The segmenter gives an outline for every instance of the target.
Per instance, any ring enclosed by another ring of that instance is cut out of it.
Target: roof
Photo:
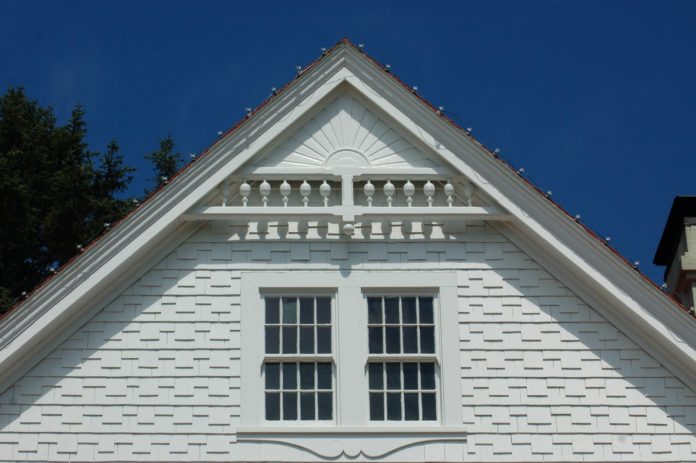
[[[478,186],[516,216],[516,228],[507,231],[535,253],[534,257],[564,281],[572,284],[588,304],[602,306],[609,321],[624,320],[625,331],[654,345],[653,354],[686,381],[696,382],[696,323],[685,308],[659,290],[655,284],[609,246],[606,241],[564,210],[496,153],[475,140],[468,131],[458,125],[379,63],[347,40],[343,39],[298,73],[294,79],[272,95],[224,134],[139,207],[62,268],[60,272],[37,287],[31,295],[0,321],[0,390],[20,370],[28,365],[27,356],[46,348],[55,331],[67,321],[86,315],[87,308],[118,290],[118,285],[132,276],[134,265],[142,265],[164,249],[165,237],[188,232],[177,218],[255,154],[252,144],[269,140],[290,123],[288,118],[281,120],[291,106],[338,84],[338,79],[327,80],[327,76],[341,76],[342,81],[359,83],[364,87],[366,78],[377,96],[364,94],[374,103],[401,115],[410,130],[417,129],[438,135],[438,154],[468,177],[479,179]],[[675,336],[687,342],[675,342]],[[392,104],[398,98],[399,108]]]
[[[684,218],[689,217],[696,217],[696,196],[677,196],[674,199],[660,240],[653,260],[654,265],[667,265],[666,273],[668,272],[678,245],[680,241],[684,225]]]

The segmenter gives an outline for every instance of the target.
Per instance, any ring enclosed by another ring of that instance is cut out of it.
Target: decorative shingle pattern
[[[387,461],[439,461],[696,461],[696,393],[674,377],[636,344],[495,230],[479,224],[452,238],[428,240],[425,233],[401,236],[397,226],[389,238],[373,233],[367,242],[361,229],[349,243],[334,229],[320,231],[313,225],[305,237],[288,234],[280,241],[273,225],[263,240],[244,227],[215,224],[201,229],[87,322],[0,397],[0,461],[233,461],[256,460],[317,461],[317,457],[299,449],[264,443],[236,443],[240,407],[240,273],[271,269],[294,270],[444,270],[458,273],[462,425],[469,429],[468,444],[433,443],[407,448],[385,457]]]

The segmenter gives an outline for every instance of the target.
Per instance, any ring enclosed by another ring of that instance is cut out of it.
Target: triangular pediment
[[[382,171],[452,174],[452,170],[440,159],[427,152],[428,148],[409,137],[401,127],[355,91],[342,88],[329,95],[308,115],[244,168],[245,173],[285,172],[289,170],[310,172],[347,169],[367,172]]]

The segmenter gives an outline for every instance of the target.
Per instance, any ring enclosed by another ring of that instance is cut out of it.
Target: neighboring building
[[[455,462],[696,461],[696,320],[537,189],[357,48],[343,40],[225,136],[165,187],[4,318],[0,324],[0,461],[324,461]]]
[[[693,310],[696,297],[696,196],[679,196],[674,199],[654,260],[655,265],[666,266],[664,277],[668,292],[672,294],[683,304]]]

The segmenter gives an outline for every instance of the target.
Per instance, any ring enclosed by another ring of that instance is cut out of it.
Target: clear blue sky
[[[78,101],[86,106],[90,147],[101,150],[112,137],[118,139],[128,162],[139,168],[131,193],[141,195],[151,173],[142,155],[155,149],[158,140],[171,132],[183,154],[199,152],[244,114],[244,107],[257,105],[276,87],[294,76],[294,65],[308,63],[343,36],[365,44],[366,51],[382,62],[391,64],[394,72],[436,105],[441,105],[486,145],[500,148],[503,156],[516,166],[524,168],[533,181],[600,234],[611,236],[613,245],[659,283],[663,271],[650,263],[674,195],[696,193],[696,2],[662,1],[440,1],[290,1],[198,2],[149,1],[41,2],[0,0],[0,91],[20,84],[44,105],[52,105],[63,120]]]

